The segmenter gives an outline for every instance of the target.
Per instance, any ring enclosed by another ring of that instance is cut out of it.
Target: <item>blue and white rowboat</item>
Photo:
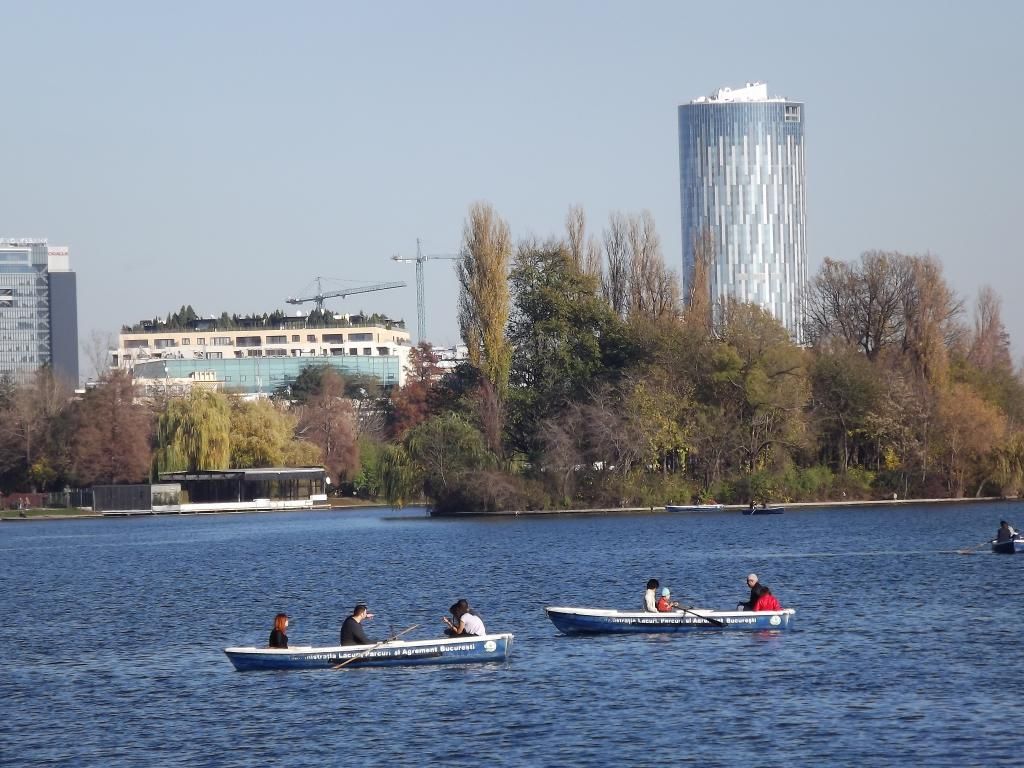
[[[991,543],[991,548],[993,553],[1002,554],[1009,554],[1024,553],[1024,539],[1020,538],[1016,538],[1003,542],[998,542],[994,540]]]
[[[790,608],[777,611],[716,611],[704,609],[692,609],[686,612],[676,611],[665,613],[565,607],[545,607],[546,615],[558,629],[566,634],[627,633],[670,633],[700,630],[776,630],[792,628],[795,610]]]
[[[329,669],[353,659],[345,668],[369,666],[388,666],[458,664],[505,661],[511,652],[513,633],[409,641],[396,640],[374,645],[311,647],[293,647],[286,649],[247,647],[231,647],[223,649],[237,671],[309,669]]]

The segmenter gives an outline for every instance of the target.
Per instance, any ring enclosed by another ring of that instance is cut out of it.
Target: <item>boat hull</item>
[[[1015,539],[1005,542],[996,542],[994,540],[991,544],[991,549],[993,553],[1002,554],[1007,554],[1024,553],[1024,539]]]
[[[312,669],[329,669],[354,659],[343,668],[391,666],[461,664],[505,661],[510,654],[514,636],[509,633],[412,641],[395,640],[376,647],[372,645],[313,647],[297,647],[286,649],[243,647],[226,647],[225,652],[237,671]]]
[[[672,633],[713,630],[729,631],[740,630],[778,630],[793,628],[795,609],[756,612],[744,611],[716,611],[697,609],[687,612],[654,613],[550,606],[545,608],[548,617],[557,628],[565,634],[646,633]],[[722,624],[713,623],[708,618],[716,620]]]
[[[741,511],[745,515],[773,515],[782,514],[786,511],[784,507],[770,507],[766,508],[756,508],[752,510],[748,509]]]

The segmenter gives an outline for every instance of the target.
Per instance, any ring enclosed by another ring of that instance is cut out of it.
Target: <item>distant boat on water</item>
[[[665,505],[666,512],[675,513],[679,513],[703,511],[713,511],[725,509],[725,504],[713,503],[706,504],[676,505]]]
[[[742,514],[747,515],[772,515],[783,514],[785,511],[785,507],[781,506],[771,506],[767,507],[754,507],[742,510]]]
[[[343,666],[360,667],[455,664],[504,661],[509,657],[514,636],[508,632],[488,635],[408,641],[396,640],[369,645],[314,647],[293,647],[285,649],[254,647],[228,647],[224,651],[237,671],[311,669],[330,669]]]
[[[662,633],[677,634],[698,630],[780,630],[792,627],[795,610],[790,608],[773,611],[717,611],[700,608],[658,613],[575,607],[547,606],[545,612],[553,624],[564,634],[599,634]]]
[[[1007,554],[1024,553],[1024,538],[1016,537],[1010,540],[1001,542],[991,541],[991,552],[998,554]]]

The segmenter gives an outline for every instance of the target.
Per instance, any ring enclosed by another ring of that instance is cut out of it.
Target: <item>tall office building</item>
[[[720,302],[728,298],[758,304],[778,319],[797,341],[801,340],[802,292],[806,279],[804,132],[804,104],[769,96],[766,83],[750,83],[739,89],[722,88],[710,97],[702,97],[678,107],[684,295],[688,295],[693,279],[696,254],[701,238],[710,235],[709,283],[712,301]]]
[[[54,373],[75,387],[78,383],[78,349],[76,275],[70,269],[68,247],[50,247],[45,239],[0,239],[0,375],[8,374],[18,383],[27,383],[41,365],[51,365]]]

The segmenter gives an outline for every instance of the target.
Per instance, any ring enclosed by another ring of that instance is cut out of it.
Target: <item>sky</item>
[[[933,255],[941,261],[948,281],[970,310],[979,287],[990,284],[999,294],[1016,355],[1024,354],[1024,304],[1014,299],[1023,271],[1019,222],[1024,168],[1023,46],[1024,4],[1005,2],[710,3],[672,2],[214,2],[0,2],[0,82],[5,110],[0,121],[0,237],[47,237],[52,245],[68,245],[78,281],[79,332],[84,347],[142,318],[160,317],[189,303],[201,315],[291,310],[284,298],[307,293],[318,275],[331,287],[405,280],[409,287],[330,300],[335,312],[379,311],[405,320],[416,338],[415,268],[390,256],[413,256],[420,237],[426,253],[458,252],[468,207],[486,200],[509,222],[514,238],[560,234],[570,205],[582,205],[596,235],[614,211],[653,213],[669,267],[681,271],[677,105],[725,86],[767,81],[771,94],[805,102],[808,270],[813,275],[826,257],[850,262],[872,248]],[[458,342],[458,285],[452,260],[426,263],[427,338],[444,346]],[[83,348],[83,376],[92,373]]]

